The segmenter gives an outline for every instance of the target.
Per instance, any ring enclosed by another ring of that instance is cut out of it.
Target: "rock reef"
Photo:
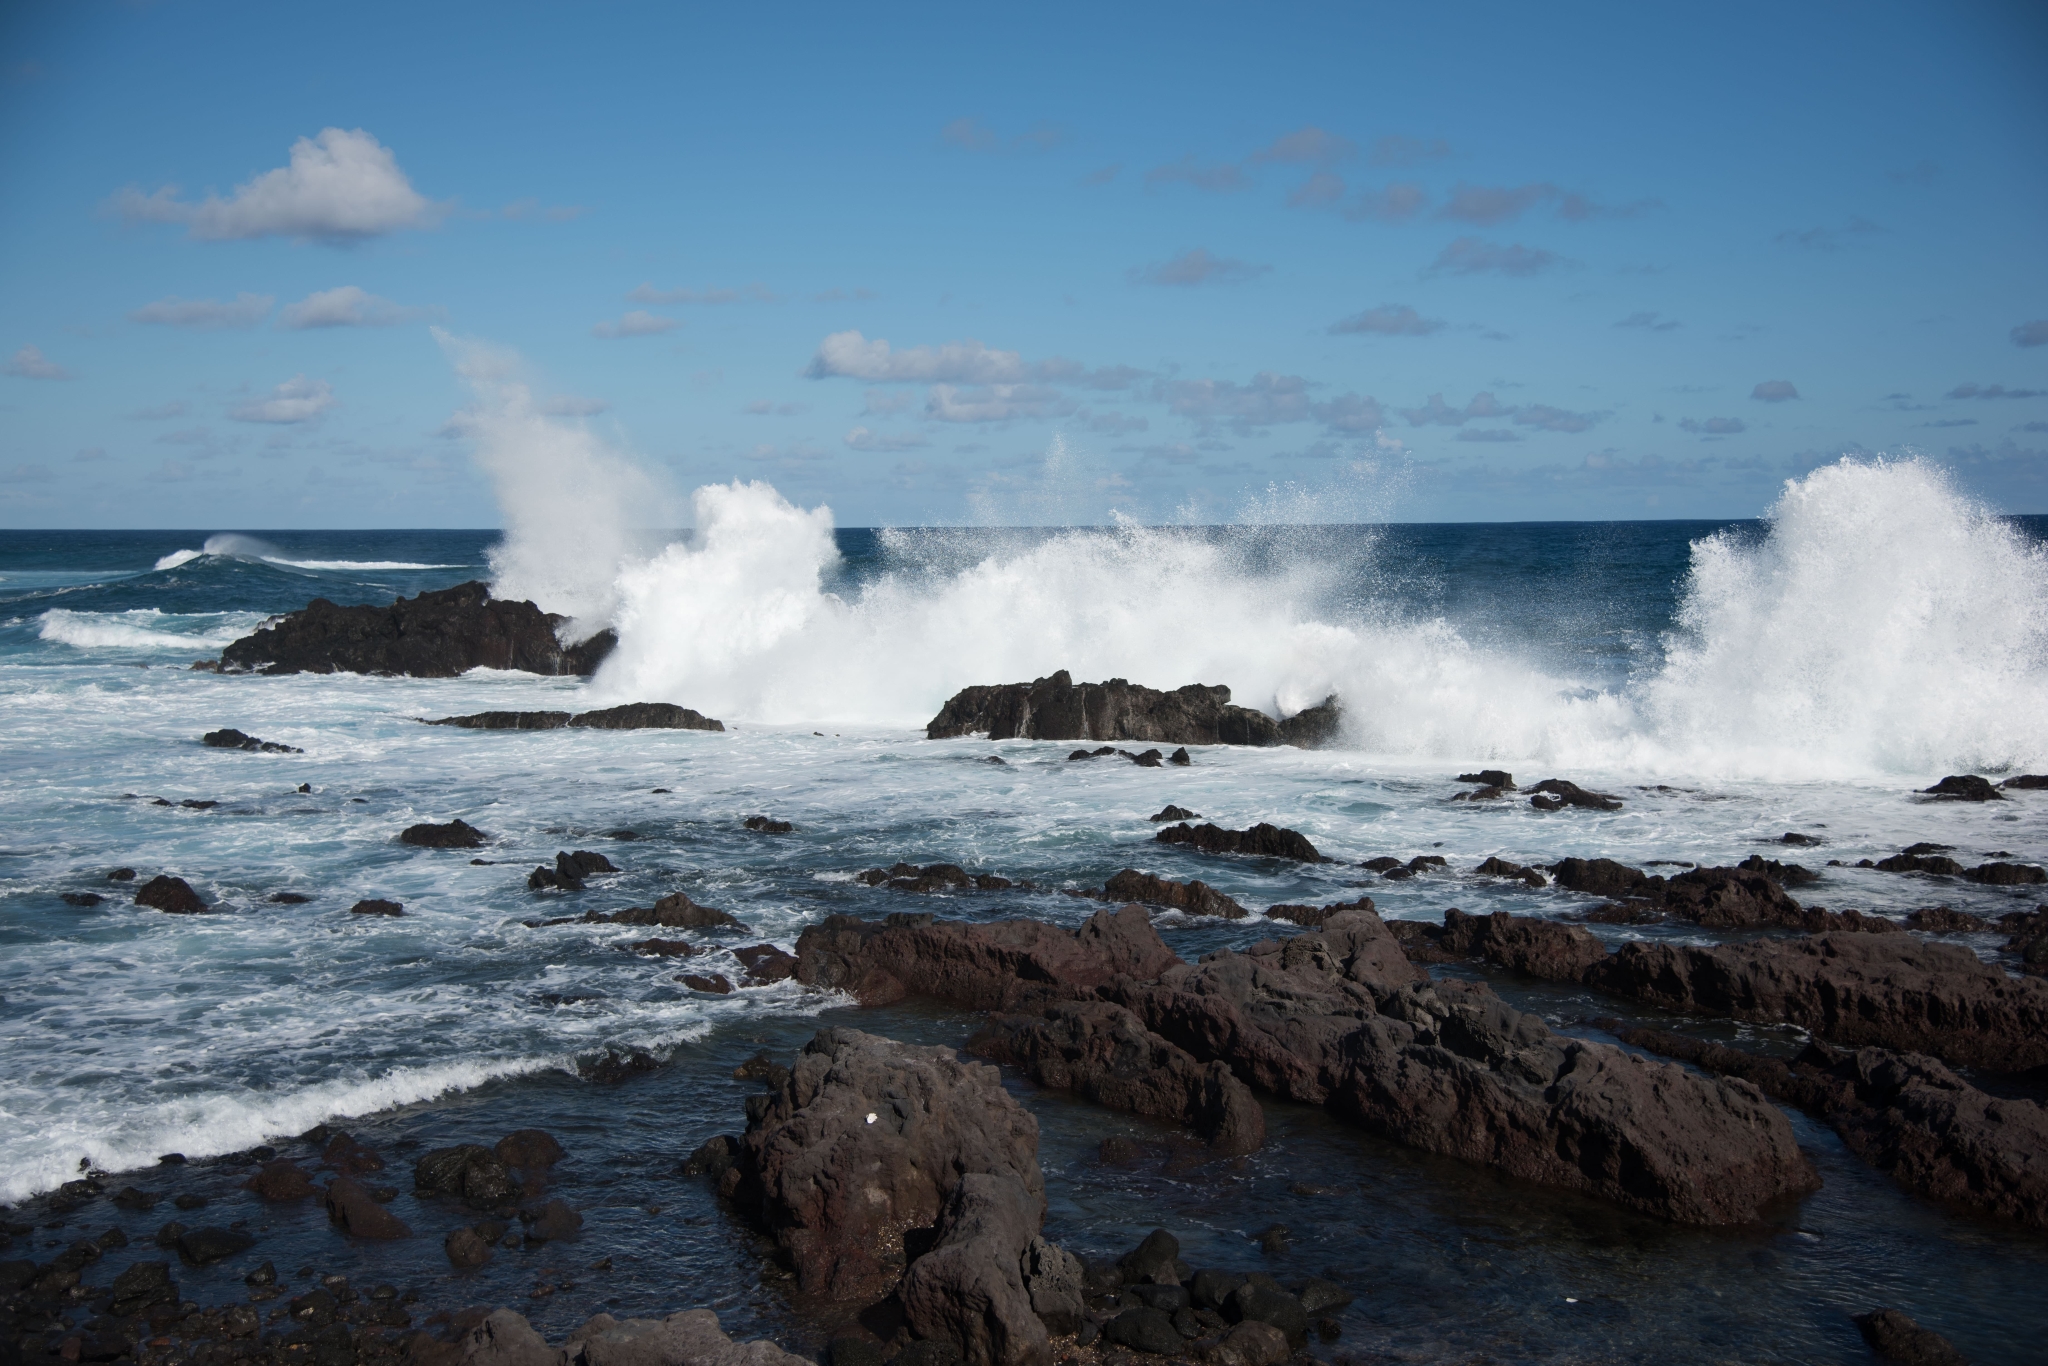
[[[1096,740],[1180,745],[1321,746],[1335,741],[1341,725],[1341,708],[1335,696],[1279,722],[1255,709],[1232,705],[1229,687],[1193,684],[1166,693],[1118,678],[1076,685],[1066,669],[1026,683],[969,686],[954,695],[926,727],[928,739],[942,739],[981,734],[990,739]]]

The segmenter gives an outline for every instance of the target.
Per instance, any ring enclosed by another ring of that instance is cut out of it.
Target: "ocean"
[[[254,1262],[419,1288],[423,1304],[513,1303],[554,1336],[591,1315],[716,1307],[729,1330],[816,1351],[825,1326],[680,1161],[705,1138],[744,1127],[737,1064],[762,1049],[784,1061],[824,1023],[958,1045],[973,1018],[917,1006],[864,1011],[790,983],[707,996],[676,981],[678,964],[624,953],[632,926],[525,923],[647,903],[674,889],[742,919],[747,936],[704,934],[687,970],[736,973],[731,946],[794,938],[831,912],[1083,921],[1095,904],[1064,895],[1128,867],[1208,882],[1249,906],[1373,897],[1384,916],[1439,918],[1445,908],[1559,915],[1587,898],[1471,877],[1482,859],[1734,863],[1794,830],[1824,841],[1799,855],[1826,868],[1801,901],[1896,916],[1936,902],[1988,916],[2036,905],[2040,892],[1839,867],[1932,839],[1979,859],[2048,860],[2048,791],[1981,806],[1915,797],[1944,774],[2048,771],[2048,519],[1987,515],[1918,464],[1843,464],[1814,471],[1753,522],[852,530],[757,483],[699,490],[692,532],[638,537],[629,554],[525,531],[0,532],[0,823],[0,1200],[37,1227],[2,1258],[120,1225],[133,1241],[105,1269],[149,1255],[167,1213],[49,1204],[82,1165],[208,1199],[207,1220],[245,1220],[260,1242],[242,1258],[179,1273],[188,1299],[230,1299]],[[1270,1102],[1268,1146],[1235,1163],[1103,1162],[1106,1135],[1164,1145],[1171,1131],[1007,1079],[1041,1123],[1052,1238],[1084,1254],[1121,1253],[1157,1224],[1176,1232],[1190,1262],[1336,1278],[1358,1296],[1318,1355],[1363,1361],[1866,1362],[1850,1313],[1895,1304],[1981,1362],[2035,1361],[2048,1238],[1918,1201],[1852,1156],[1825,1124],[1792,1115],[1825,1188],[1752,1230],[1681,1229],[1394,1146],[1306,1109]],[[374,1247],[331,1233],[318,1206],[264,1207],[239,1190],[256,1144],[303,1156],[298,1136],[324,1123],[371,1144],[402,1179],[416,1150],[544,1126],[569,1150],[556,1190],[585,1212],[584,1236],[456,1274],[439,1249],[451,1218],[401,1193],[391,1206],[420,1236]],[[222,676],[188,666],[313,597],[369,603],[480,578],[620,632],[619,650],[589,681],[480,671],[455,679]],[[1187,769],[1067,763],[1070,743],[924,739],[923,724],[963,685],[1024,681],[1064,667],[1078,680],[1228,684],[1237,702],[1283,716],[1336,693],[1347,711],[1342,744],[1324,751],[1199,748]],[[726,732],[471,732],[419,722],[483,709],[578,710],[630,701],[672,701],[724,720]],[[1282,868],[1153,845],[1150,815],[1171,802],[1233,828],[1264,820],[1303,831],[1336,863]],[[1458,773],[1487,766],[1621,794],[1615,813],[1448,801]],[[901,858],[1029,879],[1042,890],[918,897],[854,880]],[[1495,989],[1563,1032],[1601,1038],[1593,1017],[1648,1018],[1588,994],[1492,974]],[[184,876],[217,913],[184,917],[137,910],[114,868]],[[622,870],[574,893],[528,891],[528,870],[578,848],[603,852]],[[1261,921],[1205,923],[1162,912],[1159,929],[1184,958],[1263,937]],[[460,818],[489,834],[483,851],[420,851],[395,842],[404,825]],[[1789,1056],[1798,1031],[1689,1020],[1687,1031]],[[578,1064],[640,1049],[661,1065],[612,1084],[583,1079]],[[1444,872],[1381,881],[1361,860],[1443,855]],[[206,749],[200,734],[228,725],[303,753]],[[1671,926],[1595,927],[1607,939],[1698,934]],[[349,916],[368,897],[402,901],[402,919]],[[757,813],[795,823],[785,836],[742,828]],[[1250,1238],[1278,1222],[1292,1240],[1268,1253]]]

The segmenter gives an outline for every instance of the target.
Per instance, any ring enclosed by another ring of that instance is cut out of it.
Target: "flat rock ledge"
[[[1341,707],[1335,695],[1280,722],[1257,710],[1231,704],[1231,690],[1227,686],[1191,684],[1167,693],[1118,678],[1076,685],[1067,670],[1026,683],[969,686],[954,695],[926,727],[929,740],[985,734],[990,740],[1014,739],[1119,741],[1177,745],[1322,746],[1335,742],[1341,727]]]
[[[486,583],[475,581],[383,605],[340,606],[324,598],[272,621],[223,649],[219,671],[276,674],[345,672],[423,677],[453,677],[478,667],[553,675],[590,675],[616,645],[616,635],[607,630],[579,643],[564,645],[558,636],[568,619],[542,611],[533,602],[495,600]]]
[[[564,711],[492,711],[428,720],[423,724],[477,730],[505,730],[528,731],[579,728],[611,730],[680,729],[721,732],[726,729],[721,721],[703,716],[695,710],[668,703],[636,703],[575,714]]]

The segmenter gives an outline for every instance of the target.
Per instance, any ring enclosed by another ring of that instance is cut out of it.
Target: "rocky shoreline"
[[[1193,1163],[1244,1158],[1267,1143],[1266,1101],[1304,1104],[1401,1146],[1680,1226],[1747,1228],[1821,1185],[1782,1105],[1824,1120],[1856,1155],[1918,1198],[2019,1228],[2048,1229],[2047,906],[2005,918],[2012,972],[1940,937],[1993,932],[1987,920],[1933,907],[1903,920],[1803,905],[1790,893],[1814,874],[1771,858],[1659,876],[1601,858],[1527,866],[1492,856],[1465,873],[1435,855],[1363,862],[1378,878],[1501,877],[1579,897],[1560,920],[1445,910],[1442,923],[1381,919],[1369,897],[1322,906],[1276,902],[1261,917],[1274,937],[1184,961],[1147,909],[1230,923],[1255,914],[1205,883],[1126,868],[1086,895],[1106,903],[1077,928],[1037,919],[951,919],[926,910],[826,916],[785,951],[767,942],[739,950],[745,973],[682,977],[694,990],[725,995],[787,980],[872,1008],[919,1000],[977,1013],[978,1026],[946,1047],[916,1046],[835,1025],[789,1058],[760,1058],[744,1131],[702,1141],[685,1169],[712,1182],[731,1217],[760,1232],[829,1338],[836,1366],[1036,1366],[1150,1355],[1227,1366],[1271,1366],[1301,1351],[1350,1289],[1326,1278],[1284,1285],[1261,1273],[1187,1265],[1164,1228],[1115,1264],[1093,1263],[1047,1241],[1037,1122],[1005,1091],[991,1062],[1090,1105],[1182,1129]],[[403,1290],[323,1283],[283,1302],[274,1267],[251,1271],[247,1302],[207,1308],[181,1297],[168,1255],[94,1286],[91,1267],[117,1243],[77,1238],[49,1261],[0,1261],[6,1344],[23,1359],[515,1366],[654,1366],[711,1361],[773,1366],[798,1359],[771,1342],[734,1343],[702,1308],[650,1319],[597,1314],[553,1345],[511,1309],[422,1304]],[[522,1130],[495,1144],[433,1149],[413,1162],[414,1193],[462,1219],[441,1240],[452,1267],[483,1266],[501,1249],[574,1244],[585,1214],[549,1191],[561,1147],[549,1134]],[[413,1236],[379,1178],[387,1159],[346,1135],[321,1135],[317,1164],[252,1149],[247,1189],[267,1201],[317,1201],[351,1246]],[[1671,1016],[1678,1031],[1596,1021],[1619,1045],[1563,1032],[1469,976],[1473,967],[1558,983]],[[1265,823],[1230,831],[1168,806],[1154,843],[1203,856],[1308,865],[1334,861],[1297,832]],[[1047,890],[1021,878],[902,862],[856,875],[876,895],[959,896]],[[1682,1026],[1705,1016],[1803,1030],[1812,1042],[1791,1062],[1693,1038]],[[646,908],[559,918],[705,932],[747,927],[677,891]],[[189,1267],[244,1255],[253,1241],[241,1228],[169,1221],[157,1242]],[[617,870],[603,854],[565,850],[528,879],[536,893],[574,892]],[[145,1208],[165,1193],[89,1171],[46,1202]],[[1585,926],[1681,921],[1716,941],[1607,944]],[[1910,1319],[1876,1305],[1862,1328],[1876,1350],[1934,1350]],[[167,872],[140,884],[136,905],[178,915],[209,909],[187,882]],[[478,849],[490,837],[460,821],[407,827],[403,844]],[[1621,799],[1546,779],[1539,810],[1609,809]],[[1889,873],[1968,877],[1915,845]],[[701,951],[685,938],[631,944],[637,955],[662,961]],[[608,1055],[591,1080],[625,1079],[660,1060]],[[1995,885],[2032,885],[2034,866],[2000,861]],[[755,816],[748,831],[788,835],[791,823]],[[215,748],[268,749],[237,731]],[[399,903],[377,901],[357,912],[398,916]]]

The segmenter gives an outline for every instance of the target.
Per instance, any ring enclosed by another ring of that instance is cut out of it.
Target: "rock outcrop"
[[[142,885],[135,895],[134,904],[172,914],[199,914],[208,911],[208,906],[183,878],[160,873]]]
[[[1122,975],[1150,979],[1181,960],[1165,945],[1141,908],[1100,909],[1075,932],[1028,918],[977,924],[937,920],[929,914],[893,913],[880,922],[836,915],[803,931],[797,942],[797,979],[805,985],[845,991],[863,1005],[884,1005],[917,995],[972,1009],[1014,1010],[1023,1004],[1087,998]]]
[[[419,823],[405,828],[398,837],[400,842],[413,847],[466,849],[482,847],[487,838],[485,833],[459,819],[444,823]]]
[[[1622,809],[1622,800],[1609,794],[1586,790],[1567,780],[1547,779],[1530,787],[1530,805],[1540,810],[1553,811],[1569,806],[1587,809],[1612,811]]]
[[[1323,931],[1171,968],[1152,983],[1121,981],[1105,994],[1130,1008],[1148,1028],[1203,1060],[1221,1060],[1256,1089],[1330,1110],[1399,1142],[1493,1167],[1524,1180],[1584,1193],[1678,1222],[1712,1225],[1750,1222],[1771,1201],[1815,1189],[1819,1178],[1798,1150],[1789,1122],[1752,1087],[1739,1082],[1703,1080],[1673,1065],[1651,1063],[1615,1048],[1555,1035],[1537,1017],[1513,1010],[1483,988],[1456,981],[1428,984],[1376,916],[1353,913],[1333,918]]]
[[[617,730],[654,729],[684,729],[724,732],[723,722],[703,716],[695,710],[667,703],[636,703],[576,714],[563,711],[492,711],[435,719],[424,724],[479,730],[548,730],[570,728]]]
[[[233,728],[225,728],[203,734],[201,738],[204,745],[215,748],[273,753],[304,753],[302,749],[280,743],[262,740]]]
[[[1312,863],[1329,862],[1306,837],[1295,831],[1262,822],[1242,831],[1225,829],[1208,823],[1197,826],[1182,822],[1160,829],[1153,838],[1160,843],[1185,845],[1203,852],[1282,858]]]
[[[1240,903],[1199,880],[1177,882],[1133,869],[1125,869],[1108,879],[1101,891],[1090,894],[1101,900],[1155,906],[1181,911],[1190,915],[1213,916],[1236,919],[1249,914]]]
[[[1949,775],[1927,789],[1920,790],[1922,794],[1945,800],[1958,800],[1976,802],[2005,800],[2003,793],[1986,779],[1977,775]]]
[[[1260,711],[1231,704],[1229,687],[1193,684],[1166,693],[1121,679],[1075,685],[1066,669],[1028,683],[971,686],[954,695],[927,727],[927,737],[936,740],[984,733],[991,740],[1018,738],[1053,740],[1133,741],[1179,745],[1317,746],[1334,740],[1342,718],[1336,697],[1278,723]]]
[[[1264,1143],[1264,1113],[1248,1088],[1220,1061],[1203,1062],[1149,1031],[1128,1009],[1102,1001],[1054,1003],[1042,1016],[996,1015],[968,1044],[968,1052],[1017,1067],[1041,1085],[1072,1092],[1108,1108],[1160,1118],[1194,1129],[1216,1153],[1231,1155],[1254,1151]]]
[[[478,667],[557,675],[589,675],[617,643],[610,630],[566,647],[557,636],[568,620],[525,601],[513,602],[492,599],[486,583],[470,582],[449,589],[423,592],[411,600],[401,597],[388,606],[339,606],[322,597],[225,647],[220,662],[221,671],[275,674],[348,672],[426,677],[452,677]]]
[[[1264,914],[1266,918],[1286,921],[1308,928],[1321,928],[1333,916],[1349,911],[1376,912],[1375,904],[1371,897],[1361,897],[1350,903],[1336,903],[1320,906],[1301,904],[1280,904],[1269,907]]]
[[[587,921],[672,928],[722,928],[745,929],[745,925],[730,913],[696,903],[684,892],[678,891],[662,897],[649,908],[631,907],[609,914],[591,911],[581,918]]]

